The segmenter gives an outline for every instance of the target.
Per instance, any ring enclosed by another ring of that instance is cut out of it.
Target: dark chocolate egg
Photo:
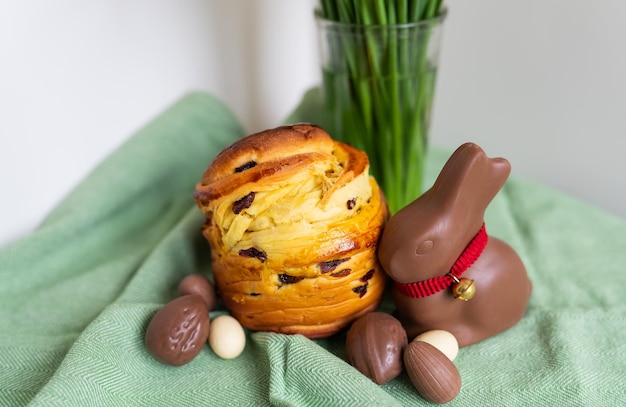
[[[217,305],[217,296],[213,284],[204,276],[200,274],[191,274],[182,279],[178,288],[179,297],[190,294],[197,294],[202,296],[207,306],[208,311],[211,311],[215,309]]]
[[[209,333],[209,314],[203,297],[196,294],[179,297],[167,304],[157,312],[151,321],[146,332],[145,342],[148,350],[155,358],[169,365],[178,366],[188,363],[200,352],[207,341]]]
[[[391,315],[381,312],[371,312],[360,317],[354,322],[347,333],[346,348],[348,362],[358,370],[377,384],[382,384],[387,382],[399,375],[403,369],[402,355],[407,343],[407,335],[400,322]]]

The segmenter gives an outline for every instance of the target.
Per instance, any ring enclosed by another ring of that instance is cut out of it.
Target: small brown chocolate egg
[[[403,369],[402,355],[407,343],[407,334],[399,321],[391,315],[381,312],[372,312],[359,317],[352,325],[347,333],[346,344],[347,361],[354,367],[377,384],[384,384],[399,375]]]
[[[178,287],[178,292],[179,296],[182,296],[190,294],[197,294],[202,296],[207,306],[208,311],[211,311],[215,309],[217,305],[217,298],[214,286],[206,277],[200,274],[191,274],[182,279]]]
[[[404,353],[404,364],[411,381],[422,397],[431,402],[441,404],[449,402],[457,396],[461,388],[461,377],[456,367],[450,359],[435,347],[426,342],[420,341],[413,341],[407,347]]]
[[[240,355],[244,350],[246,342],[245,332],[241,324],[233,317],[229,315],[221,315],[213,319],[211,323],[211,330],[208,339],[210,347],[216,355],[223,359],[232,359]]]
[[[167,304],[154,315],[146,331],[145,343],[148,350],[155,358],[169,365],[178,366],[188,363],[201,351],[209,335],[209,315],[203,298],[199,295],[186,295],[177,298]]]

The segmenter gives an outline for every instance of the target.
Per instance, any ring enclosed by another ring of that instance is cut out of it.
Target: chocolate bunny
[[[459,147],[448,160],[433,186],[420,197],[391,217],[383,232],[378,250],[378,257],[387,274],[393,279],[392,297],[397,308],[396,315],[406,329],[409,341],[420,333],[435,329],[447,330],[455,335],[461,347],[478,342],[514,326],[523,316],[532,290],[532,286],[522,261],[513,249],[499,238],[487,237],[484,225],[484,214],[488,205],[504,184],[510,172],[510,164],[505,158],[489,158],[477,144],[467,143]]]

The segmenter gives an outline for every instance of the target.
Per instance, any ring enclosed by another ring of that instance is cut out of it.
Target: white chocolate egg
[[[458,341],[452,333],[444,330],[430,330],[432,331],[427,331],[417,336],[413,341],[421,341],[426,342],[440,350],[443,353],[452,361],[456,358],[459,348]]]
[[[223,359],[232,359],[240,355],[244,350],[246,342],[246,338],[244,330],[241,324],[233,317],[229,315],[222,315],[214,318],[211,322],[208,341],[211,348],[216,355]]]

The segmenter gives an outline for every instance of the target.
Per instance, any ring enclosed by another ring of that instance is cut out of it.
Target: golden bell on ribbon
[[[452,291],[454,298],[460,300],[467,301],[473,298],[476,291],[476,287],[474,283],[474,280],[465,278],[458,279],[454,278],[455,282],[452,286]]]

